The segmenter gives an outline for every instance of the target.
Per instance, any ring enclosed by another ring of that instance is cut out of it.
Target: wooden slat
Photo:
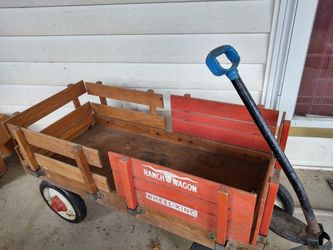
[[[1,51],[0,56],[0,61],[3,62],[13,61],[18,62],[26,62],[28,57],[28,62],[82,62],[87,63],[91,62],[136,63],[203,63],[209,51],[219,45],[221,45],[221,41],[226,44],[232,44],[242,56],[242,63],[266,63],[267,52],[268,48],[269,34],[211,34],[208,36],[205,34],[187,35],[139,35],[99,36],[69,36],[13,37],[1,37],[0,42]]]
[[[130,159],[126,157],[124,157],[118,162],[119,166],[120,174],[123,187],[124,190],[127,207],[131,209],[135,209],[138,205],[134,188],[134,185]]]
[[[269,183],[269,187],[263,215],[262,220],[260,227],[260,232],[259,230],[260,235],[267,236],[268,233],[272,215],[278,190],[279,184],[279,171],[275,170],[276,172],[272,177]]]
[[[248,133],[244,130],[228,129],[221,127],[211,126],[207,120],[200,123],[195,123],[173,118],[172,121],[172,127],[175,132],[187,134],[225,143],[246,147],[263,151],[270,152],[270,149],[266,142],[260,133]]]
[[[186,122],[203,124],[204,125],[208,125],[214,127],[220,127],[225,129],[238,131],[238,133],[253,134],[260,135],[258,128],[254,122],[250,122],[239,120],[234,119],[222,116],[217,116],[209,115],[202,113],[189,112],[185,110],[173,109],[171,113],[172,113],[172,118],[175,119],[182,120]],[[275,134],[276,126],[271,126],[271,131]]]
[[[83,81],[82,81],[50,97],[28,109],[24,111],[18,115],[6,121],[6,124],[13,124],[18,125],[23,127],[27,127],[39,120],[45,116],[56,110],[67,103],[71,101],[75,98],[85,93],[86,92],[85,87]]]
[[[50,172],[55,173],[62,176],[81,183],[85,185],[83,176],[79,169],[75,166],[56,160],[37,153],[34,154],[38,163],[41,167],[43,169],[48,173]],[[99,190],[105,192],[110,192],[110,190],[107,178],[103,176],[96,174],[92,173],[92,177],[94,182]]]
[[[40,132],[44,134],[50,135],[55,137],[63,139],[67,139],[74,135],[83,128],[85,128],[93,123],[93,115],[90,103],[85,103],[85,104],[58,120],[41,131]]]
[[[107,106],[99,104],[93,103],[91,103],[93,110],[99,115],[109,117],[120,120],[123,120],[148,126],[163,129],[165,128],[165,119],[163,116],[152,114],[136,111],[128,110],[120,108]]]
[[[157,113],[156,105],[154,103],[150,103],[149,105],[150,113],[154,114],[158,114]],[[146,91],[149,93],[150,93],[151,97],[154,97],[155,95],[154,90],[150,89]],[[163,102],[163,98],[162,96],[162,100]],[[162,104],[163,106],[163,103]]]
[[[84,182],[89,193],[96,194],[98,190],[94,182],[94,180],[90,171],[89,166],[84,153],[82,146],[76,146],[73,151],[74,156],[78,167],[81,172],[83,179]]]
[[[244,3],[241,1],[234,1],[231,3],[227,1],[218,1],[191,3],[163,3],[131,5],[127,4],[123,5],[88,6],[76,6],[52,8],[21,8],[0,10],[0,35],[74,35],[103,35],[126,34],[165,34],[170,33],[174,34],[195,33],[268,33],[271,27],[273,4],[273,0],[267,0],[263,1],[247,1]],[[230,22],[238,13],[242,13],[242,18]],[[86,5],[86,1],[80,3]]]
[[[246,122],[254,124],[254,122],[252,118],[247,110],[244,105],[230,104],[232,103],[218,102],[214,101],[195,98],[188,98],[181,96],[171,95],[171,108],[176,110],[180,110],[190,112],[208,115],[220,117],[231,120]],[[274,127],[276,127],[279,112],[275,110],[259,108],[268,125]]]
[[[99,96],[100,102],[101,104],[106,105],[107,105],[107,101],[105,97],[103,97]],[[101,86],[102,82],[101,81],[97,81],[96,84],[100,84]]]
[[[63,140],[47,135],[36,132],[31,131],[27,129],[22,129],[23,132],[28,143],[36,147],[44,149],[70,158],[74,159],[73,151],[78,144],[73,143]],[[83,146],[83,150],[89,164],[97,167],[102,168],[102,163],[99,155],[99,151],[94,149]]]
[[[80,101],[78,97],[77,97],[73,99],[73,103],[75,108],[77,109],[78,108],[81,106]],[[74,85],[75,84],[70,83],[72,84],[68,84],[67,87],[70,87]]]
[[[154,94],[152,93],[122,88],[99,84],[91,83],[86,82],[87,93],[91,95],[95,95],[101,97],[102,97],[135,103],[147,105],[151,105],[157,107],[163,108],[163,96],[159,94]]]
[[[269,190],[269,184],[275,170],[276,159],[273,157],[271,157],[266,173],[261,183],[262,183],[261,191],[258,195],[255,211],[255,215],[254,222],[252,229],[252,233],[250,241],[251,244],[255,244],[257,242],[257,238],[258,238],[261,225],[263,218],[265,207],[267,197]]]
[[[26,137],[25,137],[24,133],[21,128],[17,127],[12,130],[12,132],[13,134],[15,139],[20,147],[22,154],[25,160],[28,164],[31,169],[35,171],[39,169],[39,167],[31,147],[27,141]]]
[[[228,220],[229,208],[228,210],[229,204],[229,197],[228,190],[224,189],[223,189],[219,191],[218,196],[218,201],[217,216],[216,221],[217,219],[216,239],[216,242],[224,246],[227,240]],[[246,225],[250,225],[253,223],[250,223]]]

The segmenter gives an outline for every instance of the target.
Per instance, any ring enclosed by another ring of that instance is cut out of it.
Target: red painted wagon
[[[82,198],[91,197],[100,203],[126,212],[149,223],[211,248],[218,248],[224,246],[245,246],[249,248],[261,248],[262,237],[267,235],[278,188],[280,168],[258,129],[244,106],[193,98],[188,95],[182,96],[170,96],[171,109],[172,131],[166,129],[165,118],[157,112],[157,108],[163,108],[163,96],[150,91],[144,92],[81,81],[54,95],[13,117],[6,122],[7,129],[17,142],[17,149],[26,172],[44,180],[40,187],[43,198],[58,215],[71,222],[79,222],[85,217],[86,211]],[[278,111],[261,108],[262,113],[273,132],[277,132],[278,140],[283,148],[286,143],[290,123],[283,118],[277,131]],[[38,132],[28,129],[31,125],[69,102],[73,102],[75,107],[73,111]],[[148,106],[147,111],[136,111],[108,105],[106,98]],[[81,104],[79,97],[87,94],[99,97],[100,103],[88,102]]]

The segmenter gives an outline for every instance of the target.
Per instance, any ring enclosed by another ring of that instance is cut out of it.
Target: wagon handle
[[[223,45],[219,47],[218,47],[210,52],[207,56],[206,61],[206,63],[211,72],[216,76],[221,76],[225,74],[231,80],[233,80],[239,78],[239,76],[237,68],[240,62],[240,57],[238,53],[232,46],[228,45]],[[225,54],[232,64],[230,68],[226,68],[222,67],[220,63],[217,59],[217,57],[222,55]]]
[[[206,63],[211,72],[216,76],[221,76],[225,74],[230,80],[243,102],[255,123],[280,164],[295,192],[300,202],[307,225],[306,229],[307,233],[307,245],[312,249],[319,249],[323,242],[323,238],[327,239],[330,242],[329,236],[323,231],[322,225],[318,224],[308,197],[302,184],[289,161],[266,122],[244,83],[238,73],[237,67],[238,67],[240,60],[238,53],[231,45],[223,45],[211,51],[207,56]],[[222,67],[220,63],[217,59],[217,57],[224,54],[229,59],[232,65],[227,69]]]

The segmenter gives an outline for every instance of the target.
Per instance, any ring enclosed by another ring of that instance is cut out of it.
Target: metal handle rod
[[[270,129],[253,99],[242,80],[239,76],[238,78],[231,80],[232,83],[253,119],[263,136],[273,152],[277,160],[280,164],[286,175],[289,181],[293,187],[301,205],[304,215],[308,225],[308,229],[310,233],[314,234],[318,234],[321,230],[318,224],[311,205],[308,197],[300,180],[299,179],[292,166]]]

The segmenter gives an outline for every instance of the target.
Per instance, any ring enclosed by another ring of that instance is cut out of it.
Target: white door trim
[[[266,68],[265,72],[263,89],[261,102],[266,108],[270,108],[275,109],[282,84],[282,80],[285,72],[287,58],[292,34],[293,26],[296,10],[298,0],[294,1],[286,0],[276,0],[274,7],[273,19],[271,31],[269,48],[267,58]]]
[[[276,0],[274,13],[275,21],[273,21],[272,32],[265,76],[263,92],[262,104],[269,108],[274,108],[287,113],[286,119],[292,119],[294,114],[298,94],[309,44],[318,3],[318,0],[309,0],[305,1],[299,0]]]

